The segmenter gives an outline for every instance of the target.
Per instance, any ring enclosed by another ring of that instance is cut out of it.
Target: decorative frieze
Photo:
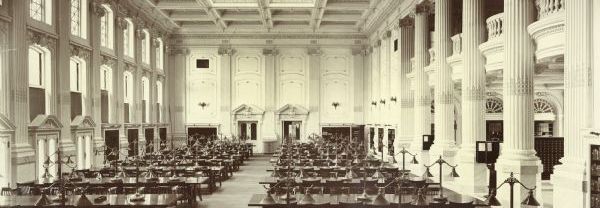
[[[81,47],[74,45],[70,45],[70,48],[71,56],[76,56],[80,58],[85,60],[89,60],[91,54],[89,53],[91,52]]]
[[[56,47],[56,41],[54,37],[52,37],[46,33],[37,32],[37,31],[28,30],[27,32],[28,38],[27,36],[28,44],[35,44],[51,49],[55,49]]]
[[[115,67],[116,60],[112,57],[103,55],[101,57],[101,65],[105,65],[110,67],[113,68]]]

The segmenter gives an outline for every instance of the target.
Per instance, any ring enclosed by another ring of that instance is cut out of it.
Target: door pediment
[[[309,111],[305,108],[299,105],[291,104],[286,104],[276,111],[276,114],[279,115],[308,115]]]
[[[73,130],[80,129],[90,129],[95,127],[96,125],[92,118],[89,116],[83,116],[79,115],[75,117],[71,123],[71,126]]]
[[[30,123],[29,128],[30,131],[43,130],[60,130],[63,126],[57,117],[53,115],[39,115]]]
[[[233,114],[236,115],[244,115],[248,116],[249,115],[262,115],[264,114],[264,110],[256,106],[249,104],[242,104],[233,110]]]

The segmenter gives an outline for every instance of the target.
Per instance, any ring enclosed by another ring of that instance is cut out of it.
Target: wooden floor
[[[240,170],[234,173],[233,177],[223,182],[222,187],[218,190],[210,195],[203,196],[204,200],[200,203],[200,207],[205,208],[235,208],[248,207],[247,204],[253,194],[258,193],[264,193],[264,188],[257,183],[263,178],[268,175],[267,168],[270,164],[269,163],[270,156],[256,156],[251,157],[249,161],[245,161],[244,165],[240,167]]]

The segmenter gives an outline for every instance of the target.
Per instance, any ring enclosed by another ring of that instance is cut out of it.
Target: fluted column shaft
[[[504,106],[503,116],[504,122],[503,128],[504,138],[501,152],[497,162],[498,179],[502,180],[508,177],[510,172],[514,172],[516,178],[529,187],[536,185],[541,186],[540,179],[540,160],[535,156],[533,130],[534,123],[533,100],[534,51],[535,52],[533,41],[528,32],[527,27],[534,21],[535,13],[533,1],[513,0],[504,0],[504,20],[503,24],[504,52],[503,86]],[[515,206],[519,206],[519,202],[523,200],[526,195],[523,189],[515,189]],[[499,190],[498,197],[507,207],[510,193],[506,190]],[[538,190],[538,200],[542,201]]]
[[[380,42],[376,42],[373,46],[372,59],[372,67],[371,71],[372,71],[371,81],[373,88],[372,87],[371,100],[377,103],[376,104],[375,106],[372,106],[373,118],[373,123],[380,123],[380,108],[381,104],[379,102],[381,85],[380,87],[380,53],[379,49],[380,45]],[[377,143],[376,146],[377,148]]]
[[[407,74],[411,73],[412,69],[411,59],[414,54],[414,19],[410,18],[407,18],[400,21],[400,25],[398,33],[399,48],[398,49],[398,60],[400,69],[398,89],[399,93],[399,97],[398,99],[400,104],[399,115],[400,122],[398,126],[397,139],[404,141],[412,140],[414,124],[413,123],[413,109],[414,103],[413,94]],[[396,147],[398,151],[402,148]]]
[[[587,180],[585,174],[585,162],[582,158],[590,157],[583,154],[585,150],[584,135],[582,129],[593,128],[593,108],[592,101],[593,97],[592,64],[592,4],[593,0],[576,0],[574,1],[568,1],[568,6],[565,7],[565,33],[566,39],[565,44],[564,91],[564,130],[565,148],[564,157],[561,159],[562,165],[556,166],[555,173],[552,178],[555,185],[554,192],[554,207],[584,207],[585,194],[580,188],[571,184],[580,184]],[[561,196],[570,196],[574,200],[564,200]]]
[[[486,167],[482,164],[475,163],[475,149],[476,141],[480,141],[485,140],[486,133],[485,118],[485,102],[486,80],[486,74],[484,66],[485,60],[479,49],[479,45],[485,41],[485,34],[486,30],[485,21],[485,0],[463,0],[462,19],[462,55],[464,67],[461,85],[462,93],[461,99],[462,115],[462,137],[461,150],[459,151],[458,162],[462,164],[458,167],[462,177],[460,179],[465,188],[468,193],[477,193],[485,190],[486,174]]]
[[[218,53],[219,53],[221,60],[221,68],[220,66],[221,74],[221,82],[220,84],[221,92],[220,100],[221,98],[220,107],[221,124],[220,133],[224,136],[229,137],[233,134],[232,129],[231,112],[232,108],[231,97],[231,74],[232,56],[234,53],[233,49],[229,48],[221,48]]]
[[[431,102],[430,91],[428,84],[428,76],[424,71],[429,62],[429,55],[428,48],[429,42],[428,19],[429,11],[421,11],[418,7],[415,17],[414,42],[414,83],[414,136],[413,145],[411,145],[411,149],[421,151],[422,147],[422,136],[431,134],[430,109]],[[426,10],[428,9],[422,8],[421,10]]]
[[[452,70],[446,59],[452,54],[452,50],[451,31],[453,24],[451,13],[452,5],[453,1],[443,0],[437,0],[435,3],[435,25],[434,48],[437,58],[434,64],[437,69],[435,75],[434,105],[436,110],[434,120],[435,126],[435,140],[431,150],[436,153],[446,156],[453,156],[456,146],[454,139],[454,107],[453,103],[454,97],[454,85],[451,76]]]
[[[504,103],[504,135],[503,152],[502,156],[512,159],[519,159],[517,155],[528,156],[532,156],[536,153],[533,149],[533,84],[534,61],[534,47],[533,42],[527,31],[527,26],[534,21],[534,12],[533,3],[529,1],[513,0],[508,0],[504,2],[504,51],[508,51],[504,55],[503,85]]]

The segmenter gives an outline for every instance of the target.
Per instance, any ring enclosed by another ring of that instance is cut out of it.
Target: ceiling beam
[[[170,16],[163,11],[164,10],[158,9],[156,4],[154,4],[154,1],[150,0],[146,0],[147,3],[153,7],[155,8],[153,9],[157,9],[160,14],[169,21],[173,24],[178,27],[180,27],[180,25],[174,20],[168,17]]]
[[[314,30],[319,29],[321,24],[322,20],[325,10],[325,8],[327,4],[327,0],[321,0],[320,5],[318,9],[319,14],[318,15],[318,19],[316,20],[316,24]]]
[[[273,23],[272,16],[271,12],[269,8],[269,4],[270,0],[257,0],[258,4],[258,9],[261,17],[261,21],[265,27],[269,30],[273,28]]]
[[[213,22],[222,30],[224,30],[227,28],[227,24],[225,22],[221,17],[221,15],[213,6],[211,1],[207,0],[196,0],[197,4],[201,6],[207,14],[211,17]]]
[[[316,0],[314,6],[311,11],[310,23],[309,24],[310,27],[314,32],[317,28],[317,21],[319,18],[320,13],[321,15],[321,2],[326,1],[324,0]]]
[[[359,21],[355,24],[355,28],[359,31],[362,31],[365,24],[368,18],[372,15],[380,1],[381,0],[373,0],[369,2],[369,4],[368,9],[364,10]]]

